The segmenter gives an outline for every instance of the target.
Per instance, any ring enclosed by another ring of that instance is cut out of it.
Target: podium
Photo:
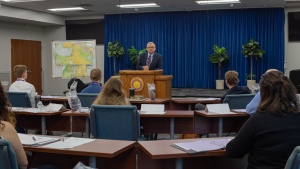
[[[164,70],[151,70],[147,71],[139,70],[121,70],[120,72],[119,70],[120,76],[120,78],[123,84],[123,88],[126,92],[126,96],[129,97],[129,88],[135,88],[135,95],[141,95],[147,98],[149,98],[148,88],[147,84],[150,83],[154,83],[156,88],[156,98],[169,99],[173,96],[171,94],[172,84],[172,80],[173,76],[171,75],[162,75],[163,71]]]

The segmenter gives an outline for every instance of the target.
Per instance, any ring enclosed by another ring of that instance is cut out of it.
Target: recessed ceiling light
[[[72,7],[68,8],[58,8],[46,9],[48,10],[56,12],[69,11],[74,11],[87,10],[87,9],[80,7]]]
[[[12,3],[25,2],[39,1],[46,1],[44,0],[3,0],[1,1]]]
[[[236,3],[240,3],[240,1],[238,0],[211,0],[207,1],[197,1],[195,2],[201,5],[214,4],[229,4]]]
[[[155,7],[160,7],[160,6],[154,3],[148,3],[146,4],[133,4],[121,5],[117,5],[118,7],[123,8],[140,8]]]

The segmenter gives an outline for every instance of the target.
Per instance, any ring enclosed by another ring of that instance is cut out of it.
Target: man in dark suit
[[[155,52],[156,48],[154,43],[152,42],[148,42],[147,44],[147,48],[146,48],[148,52],[146,53],[141,54],[139,58],[137,69],[140,70],[155,70],[162,69],[162,58],[160,54],[156,53]]]

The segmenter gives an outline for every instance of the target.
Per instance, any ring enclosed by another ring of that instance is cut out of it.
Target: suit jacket
[[[152,61],[150,65],[149,70],[155,70],[162,69],[162,58],[160,54],[156,53],[154,53],[153,56]],[[147,64],[148,53],[146,52],[140,55],[137,67],[138,70],[143,70],[143,66],[146,66]]]

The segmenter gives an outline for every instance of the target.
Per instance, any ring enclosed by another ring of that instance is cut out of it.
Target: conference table
[[[179,140],[166,140],[144,141],[138,141],[138,146],[140,150],[138,152],[138,168],[141,169],[187,169],[221,169],[219,168],[226,169],[247,169],[247,159],[246,157],[240,160],[231,159],[226,156],[226,151],[223,149],[190,154],[186,152],[170,146],[175,143],[188,142],[196,141],[200,139],[181,139]],[[212,139],[210,138],[201,138],[204,139]]]
[[[67,111],[66,111],[61,114],[62,116],[66,116],[70,117],[70,132],[76,131],[83,132],[84,129],[82,128],[83,126],[80,124],[84,123],[85,123],[85,129],[86,137],[90,137],[89,120],[90,113],[88,112],[76,112],[69,110]],[[80,129],[79,124],[81,127],[81,128]]]
[[[43,112],[29,112],[25,110],[35,110],[38,108],[14,108],[13,107],[12,112],[14,112],[16,116],[17,122],[16,126],[21,128],[32,129],[41,129],[42,134],[45,135],[46,133],[46,129],[50,130],[62,128],[64,124],[63,123],[59,123],[60,120],[62,120],[60,115],[63,112],[68,110],[51,111]],[[40,121],[40,123],[37,122]]]
[[[197,134],[218,133],[218,137],[222,137],[224,132],[238,132],[244,123],[250,116],[245,112],[236,112],[232,113],[224,114],[209,112],[208,112],[204,110],[198,110],[200,111],[195,111],[195,122],[194,120],[195,126],[195,133]]]
[[[193,110],[193,106],[194,106],[199,103],[202,104],[215,104],[220,103],[220,99],[218,98],[173,98],[171,99],[170,108],[172,110]]]
[[[146,133],[170,133],[170,139],[174,139],[174,134],[177,133],[181,134],[188,133],[194,133],[194,111],[178,110],[166,110],[164,114],[149,114],[141,113],[140,116],[140,120],[141,132]]]
[[[107,140],[103,139],[95,139],[94,141],[71,148],[66,149],[64,148],[48,148],[40,146],[23,146],[24,150],[27,151],[32,152],[32,156],[29,163],[28,168],[35,168],[44,164],[50,164],[58,166],[63,169],[67,169],[72,168],[80,161],[89,166],[93,168],[114,168],[131,169],[135,168],[136,164],[136,147],[135,149],[136,141]]]
[[[149,98],[145,98],[147,99],[138,100],[140,99],[129,99],[129,101],[132,105],[136,105],[138,110],[142,109],[141,108],[141,104],[164,104],[165,106],[165,110],[169,110],[169,105],[170,99],[158,99],[152,100]]]

